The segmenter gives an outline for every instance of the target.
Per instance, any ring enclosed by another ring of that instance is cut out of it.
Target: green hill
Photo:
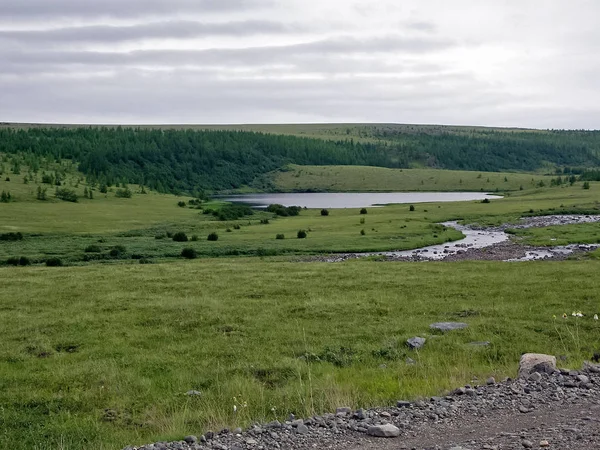
[[[160,192],[186,192],[231,190],[250,185],[262,190],[275,190],[267,174],[288,164],[311,165],[355,165],[394,168],[432,168],[488,172],[509,171],[580,173],[589,168],[600,166],[600,131],[553,131],[405,125],[340,125],[290,125],[172,126],[120,127],[7,125],[0,128],[0,153],[12,155],[10,159],[5,158],[1,170],[22,161],[31,167],[39,167],[41,159],[72,160],[91,182],[100,184],[133,183],[147,186]]]

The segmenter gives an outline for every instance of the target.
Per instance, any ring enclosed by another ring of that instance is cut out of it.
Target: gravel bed
[[[493,450],[525,448],[600,449],[600,365],[586,363],[580,371],[561,369],[548,374],[536,372],[526,378],[508,379],[498,383],[492,378],[477,384],[460,387],[447,395],[412,402],[399,400],[395,407],[353,410],[345,407],[338,408],[336,412],[308,418],[289,417],[288,421],[254,425],[246,430],[223,430],[217,433],[207,432],[200,437],[188,436],[183,441],[154,443],[138,447],[127,446],[125,450],[185,450],[348,449],[360,450],[383,449],[442,449],[467,450],[482,449]]]

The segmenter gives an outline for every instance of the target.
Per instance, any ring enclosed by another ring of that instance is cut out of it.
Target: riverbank
[[[580,255],[600,248],[599,244],[576,244],[548,247],[524,245],[506,231],[513,229],[521,229],[568,225],[596,223],[600,222],[600,215],[549,215],[523,218],[516,224],[504,224],[494,227],[485,227],[466,225],[462,225],[457,222],[445,222],[440,225],[456,229],[464,235],[462,239],[450,243],[425,247],[407,251],[385,252],[351,253],[317,256],[303,259],[307,261],[340,262],[352,259],[367,257],[378,257],[386,261],[452,261],[475,260],[500,261],[523,261],[549,259],[562,260],[574,255]]]

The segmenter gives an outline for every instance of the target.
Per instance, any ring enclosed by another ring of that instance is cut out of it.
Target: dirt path
[[[528,441],[536,448],[544,448],[539,444],[547,441],[550,449],[571,449],[583,450],[600,449],[600,398],[587,398],[574,404],[567,405],[559,404],[546,405],[528,414],[492,411],[484,416],[477,415],[462,417],[460,421],[450,424],[430,424],[390,440],[361,436],[357,436],[356,444],[346,443],[339,449],[358,450],[452,449],[457,447],[470,450],[481,449],[498,450],[527,448]]]

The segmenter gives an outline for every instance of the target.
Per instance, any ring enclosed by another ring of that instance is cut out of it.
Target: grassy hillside
[[[291,165],[272,173],[272,183],[276,190],[289,191],[367,192],[404,191],[482,191],[486,192],[505,191],[514,191],[537,188],[541,182],[548,185],[552,177],[534,174],[501,172],[482,172],[427,169],[393,169],[363,166],[306,166]]]
[[[522,263],[389,264],[364,261],[339,264],[274,262],[239,259],[136,266],[0,269],[0,289],[3,298],[0,310],[0,447],[15,449],[110,449],[164,439],[180,439],[185,435],[287,417],[290,412],[302,417],[344,406],[360,407],[389,404],[401,399],[442,394],[448,389],[493,375],[497,377],[514,376],[522,352],[539,352],[566,356],[565,366],[575,368],[600,345],[600,325],[590,317],[598,311],[598,302],[591,293],[600,290],[600,262]],[[430,339],[429,323],[447,320],[468,321],[470,328]],[[409,352],[403,342],[411,336],[426,336],[427,343],[420,352]],[[579,309],[585,318],[552,319]],[[473,341],[491,341],[490,347],[471,347]],[[185,395],[191,389],[202,392],[197,398]],[[405,363],[407,356],[417,361],[415,365]]]
[[[431,168],[493,172],[508,171],[579,174],[589,169],[600,166],[600,132],[568,131],[541,131],[419,126],[372,125],[336,126],[288,126],[279,127],[247,128],[204,129],[200,127],[181,129],[102,127],[0,128],[0,153],[10,154],[12,159],[28,159],[31,166],[36,158],[70,159],[91,180],[110,185],[118,182],[141,184],[162,192],[174,193],[239,189],[249,186],[263,190],[273,189],[266,174],[288,164],[313,165],[356,165],[395,168]]]

